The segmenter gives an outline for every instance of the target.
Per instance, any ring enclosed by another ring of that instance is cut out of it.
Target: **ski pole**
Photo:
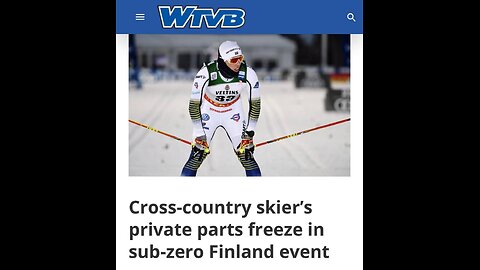
[[[345,119],[327,124],[323,125],[313,128],[298,132],[288,135],[274,139],[256,144],[255,147],[259,147],[264,145],[267,144],[279,141],[285,139],[293,137],[310,132],[316,130],[324,128],[335,125],[349,121],[350,121],[350,118],[346,118],[348,119]]]
[[[191,145],[191,142],[188,141],[170,134],[163,132],[154,128],[129,119],[129,123],[130,122],[137,125],[153,131],[161,134],[172,138],[187,144],[190,145]]]
[[[350,121],[350,117],[342,120],[330,123],[309,129],[284,136],[263,142],[256,144],[255,143],[255,147],[259,147],[267,144],[279,141],[285,139],[293,137],[313,131],[331,126]],[[161,131],[154,128],[129,119],[129,122],[161,134],[172,138],[182,142],[186,144],[190,145],[192,144],[188,141],[178,137]]]

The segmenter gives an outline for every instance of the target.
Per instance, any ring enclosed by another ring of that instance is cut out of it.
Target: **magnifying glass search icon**
[[[356,22],[355,17],[354,19],[354,14],[351,12],[347,14],[347,19],[352,21]]]

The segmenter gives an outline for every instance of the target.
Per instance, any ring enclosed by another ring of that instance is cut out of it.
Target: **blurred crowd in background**
[[[276,81],[292,81],[296,89],[313,88],[326,89],[325,110],[349,111],[350,107],[350,35],[336,35],[328,34],[316,35],[310,34],[300,35],[296,34],[280,35],[179,35],[139,34],[129,36],[129,61],[130,87],[139,90],[144,82],[153,83],[168,80],[188,80],[193,81],[195,75],[204,63],[217,59],[217,49],[220,43],[226,40],[237,41],[241,47],[247,64],[254,68],[261,82]]]

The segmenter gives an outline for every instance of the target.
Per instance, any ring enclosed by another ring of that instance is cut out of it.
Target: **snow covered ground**
[[[255,157],[264,176],[350,176],[350,121],[340,124],[258,147],[255,151]],[[309,88],[295,89],[293,82],[261,82],[261,111],[254,142],[258,143],[350,117],[350,112],[327,112],[324,108],[325,89],[317,88]],[[192,125],[188,111],[188,103],[190,95],[191,81],[163,81],[157,82],[150,80],[143,84],[143,88],[139,90],[131,87],[129,91],[129,115],[130,119],[144,124],[187,140],[192,140]],[[192,148],[188,145],[142,127],[129,123],[129,176],[179,176]],[[210,147],[211,152],[198,171],[197,176],[244,176],[245,172],[232,150],[231,145],[223,129],[218,129]]]

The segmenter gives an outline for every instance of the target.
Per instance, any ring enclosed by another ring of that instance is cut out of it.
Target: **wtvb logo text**
[[[201,28],[203,24],[208,28],[238,28],[244,25],[245,21],[245,10],[238,8],[218,8],[215,12],[213,8],[200,8],[197,6],[158,6],[161,23],[163,28]]]

